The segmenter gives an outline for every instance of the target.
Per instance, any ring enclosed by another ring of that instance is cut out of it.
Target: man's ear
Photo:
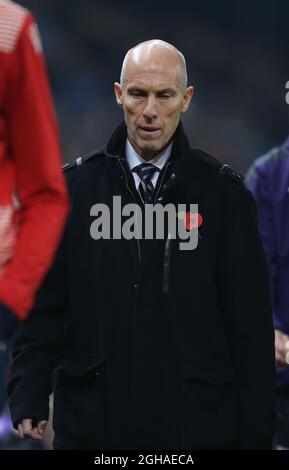
[[[123,94],[121,86],[119,83],[115,82],[114,85],[114,89],[116,100],[118,105],[122,107],[123,103]]]
[[[194,89],[192,86],[188,86],[186,90],[183,98],[183,102],[181,112],[186,112],[189,106],[193,95]]]

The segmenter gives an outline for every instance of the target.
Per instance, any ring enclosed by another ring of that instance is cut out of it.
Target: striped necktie
[[[147,163],[142,163],[144,164],[139,165],[131,170],[136,173],[140,177],[139,191],[143,200],[145,204],[153,202],[154,187],[151,181],[156,171],[160,172],[159,168],[151,164]]]

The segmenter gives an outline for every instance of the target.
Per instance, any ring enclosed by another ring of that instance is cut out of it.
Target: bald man
[[[116,100],[123,110],[125,120],[115,131],[107,145],[67,166],[66,171],[72,206],[70,218],[55,263],[38,294],[36,305],[14,346],[9,392],[13,423],[23,438],[41,439],[48,416],[48,399],[54,388],[54,448],[59,449],[220,449],[271,448],[273,432],[274,346],[268,283],[264,255],[257,229],[254,203],[239,174],[226,165],[201,151],[191,149],[180,121],[181,114],[188,110],[194,89],[187,85],[186,61],[176,47],[159,40],[152,40],[138,45],[129,51],[124,60],[120,81],[114,85]]]

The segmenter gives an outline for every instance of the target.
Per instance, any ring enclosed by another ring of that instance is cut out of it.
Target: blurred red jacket
[[[36,23],[29,11],[9,0],[0,0],[0,302],[10,309],[20,318],[24,318],[33,303],[34,295],[51,263],[61,235],[68,210],[68,201],[65,183],[61,170],[61,159],[59,141],[54,112],[41,44]]]

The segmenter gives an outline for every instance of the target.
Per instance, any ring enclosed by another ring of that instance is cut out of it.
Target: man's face
[[[176,58],[159,56],[145,60],[131,61],[127,67],[123,86],[117,83],[115,85],[115,91],[117,102],[123,109],[130,142],[136,152],[146,160],[150,160],[160,153],[168,144],[178,125],[181,113],[187,111],[192,95],[192,87],[183,90],[181,75],[181,69]]]

